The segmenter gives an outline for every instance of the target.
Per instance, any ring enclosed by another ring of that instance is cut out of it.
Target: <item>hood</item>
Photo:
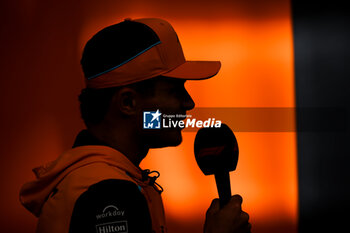
[[[118,167],[119,169],[124,170],[131,176],[138,180],[142,180],[142,172],[140,168],[135,166],[128,158],[118,151],[110,147],[104,146],[79,146],[68,151],[59,156],[57,160],[33,169],[33,171],[36,176],[36,180],[27,183],[23,185],[20,191],[20,202],[31,212],[38,217],[45,202],[49,196],[60,182],[71,172],[83,166],[93,163],[100,163],[102,162],[112,166]]]

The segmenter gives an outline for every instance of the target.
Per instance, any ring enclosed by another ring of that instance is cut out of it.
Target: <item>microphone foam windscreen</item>
[[[207,175],[216,174],[221,172],[225,172],[234,171],[237,165],[239,152],[236,138],[234,134],[230,128],[226,124],[222,124],[220,128],[203,128],[198,131],[195,139],[194,148],[195,157],[198,165],[204,174]]]

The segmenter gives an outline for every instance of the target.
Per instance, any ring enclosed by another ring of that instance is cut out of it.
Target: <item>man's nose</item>
[[[187,111],[193,109],[195,106],[195,104],[192,98],[187,91],[185,91],[185,95],[183,101],[183,108]]]

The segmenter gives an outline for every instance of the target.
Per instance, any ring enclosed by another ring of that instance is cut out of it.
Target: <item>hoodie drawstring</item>
[[[160,176],[160,173],[157,171],[151,171],[148,169],[144,169],[146,170],[142,170],[142,181],[146,181],[149,180],[148,184],[152,186],[160,193],[162,193],[164,191],[161,185],[159,185],[156,181],[155,183],[156,179]],[[157,174],[154,176],[150,176],[150,174],[155,174],[153,173]]]

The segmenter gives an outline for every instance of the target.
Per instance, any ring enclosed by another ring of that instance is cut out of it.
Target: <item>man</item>
[[[82,117],[87,127],[77,137],[72,149],[64,153],[55,161],[45,166],[34,169],[38,179],[23,186],[20,195],[22,204],[39,218],[37,229],[38,233],[69,233],[153,232],[160,233],[167,232],[161,195],[162,187],[156,183],[157,173],[140,169],[139,165],[150,149],[178,145],[182,142],[181,128],[153,129],[143,129],[143,112],[160,110],[152,114],[155,120],[159,117],[159,113],[185,115],[188,110],[194,108],[194,103],[184,86],[185,81],[191,79],[205,79],[213,76],[220,70],[220,62],[212,61],[186,61],[177,35],[169,23],[160,19],[141,19],[135,20],[127,19],[123,22],[105,28],[92,37],[85,46],[81,62],[85,77],[87,88],[82,91],[80,97]],[[203,232],[209,233],[220,232],[243,233],[250,232],[249,216],[241,210],[242,198],[236,194],[224,208],[219,208],[218,200],[214,200],[207,213]]]

